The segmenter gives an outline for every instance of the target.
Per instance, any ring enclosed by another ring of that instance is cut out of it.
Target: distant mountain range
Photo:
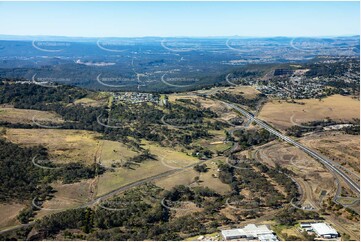
[[[214,40],[221,39],[231,39],[235,38],[244,39],[261,39],[268,40],[272,39],[275,40],[288,39],[288,40],[296,38],[307,38],[311,39],[332,38],[360,38],[360,35],[338,36],[299,36],[295,37],[287,36],[274,36],[266,37],[244,36],[208,36],[200,37],[182,36],[174,37],[170,36],[166,37],[155,36],[135,37],[83,37],[61,36],[35,35],[31,36],[27,35],[6,35],[0,34],[0,40],[26,40],[30,41],[35,40],[60,41],[81,42],[91,42],[96,41],[100,39],[109,39],[107,40],[114,39],[112,40],[121,39],[136,39],[140,40],[141,39],[150,41],[153,40],[157,41],[164,39],[216,39]]]

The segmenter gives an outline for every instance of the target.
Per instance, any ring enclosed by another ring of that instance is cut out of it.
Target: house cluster
[[[223,230],[222,229],[221,234],[224,240],[244,240],[244,241],[248,240],[269,241],[279,241],[277,237],[273,231],[269,229],[270,228],[266,225],[261,225],[249,224],[242,228],[233,229],[229,230]]]
[[[324,85],[320,82],[314,80],[301,77],[297,76],[293,76],[287,79],[280,81],[271,81],[267,82],[267,85],[258,86],[255,88],[263,93],[263,94],[281,98],[283,99],[286,98],[299,99],[316,98],[320,97],[324,95],[325,89]]]
[[[337,231],[329,225],[325,223],[321,222],[303,222],[301,223],[300,224],[300,228],[302,231],[306,231],[306,232],[315,234],[318,237],[324,239],[336,239],[339,235]]]
[[[114,101],[123,101],[131,103],[137,103],[148,102],[159,103],[159,97],[151,93],[146,93],[130,92],[127,92],[123,93],[114,93]]]

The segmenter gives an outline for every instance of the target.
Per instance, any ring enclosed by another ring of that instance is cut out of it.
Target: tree
[[[199,172],[200,173],[204,173],[208,171],[208,168],[206,164],[200,164],[202,165],[197,165],[193,167],[195,171]]]

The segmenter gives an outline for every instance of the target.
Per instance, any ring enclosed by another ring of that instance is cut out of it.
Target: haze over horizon
[[[220,36],[214,35],[216,36],[102,36],[104,37],[96,36],[86,36],[88,37],[81,36],[77,36],[55,35],[14,35],[0,34],[0,38],[6,38],[2,40],[10,39],[11,37],[15,37],[19,39],[23,39],[36,37],[43,38],[58,38],[81,39],[94,39],[119,38],[119,39],[126,38],[160,38],[158,39],[165,38],[190,38],[198,39],[205,38],[215,39],[220,38],[218,39],[229,38],[246,38],[244,39],[251,38],[288,38],[326,38],[349,37],[360,37],[360,34],[338,35],[317,35],[289,36],[242,36],[238,35]]]
[[[253,37],[318,37],[359,35],[359,27],[360,7],[359,2],[107,2],[103,3],[95,2],[0,2],[0,13],[3,18],[8,20],[0,22],[0,35],[32,36],[86,37],[91,38],[120,37],[226,37],[232,36]]]

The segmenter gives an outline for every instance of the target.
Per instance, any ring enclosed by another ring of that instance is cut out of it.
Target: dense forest
[[[261,145],[269,142],[275,139],[275,136],[271,134],[271,133],[264,129],[258,130],[246,130],[240,129],[235,131],[234,132],[234,136],[238,138],[238,141],[237,141],[240,146],[242,150],[246,149],[255,145]]]

